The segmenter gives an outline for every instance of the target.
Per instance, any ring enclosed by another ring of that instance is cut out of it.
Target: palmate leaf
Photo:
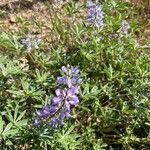
[[[19,131],[19,129],[13,129],[9,130],[7,132],[3,132],[3,138],[5,138],[9,137],[10,139],[11,136],[15,136]]]
[[[36,79],[36,82],[39,83],[45,82],[49,75],[49,73],[47,72],[41,72],[38,70],[36,70],[36,73],[34,75]]]
[[[57,140],[58,140],[57,142],[66,150],[75,150],[80,149],[80,146],[79,146],[81,142],[81,139],[79,134],[72,133],[75,127],[76,126],[71,126],[70,128],[66,130],[64,129],[62,132],[57,134]]]
[[[4,134],[10,130],[12,128],[13,124],[11,123],[7,124],[7,125],[4,130],[3,133]]]
[[[0,55],[0,64],[7,63],[9,61],[6,56]]]
[[[12,129],[13,125],[11,122],[8,124],[7,125],[2,133],[2,138],[5,140],[8,136],[13,135],[15,135],[18,131],[18,129]]]
[[[4,50],[2,49],[12,50],[18,53],[20,53],[20,51],[22,47],[22,45],[20,44],[15,36],[10,36],[7,34],[3,32],[3,33],[0,34],[0,49]]]
[[[22,73],[21,67],[17,65],[14,63],[12,63],[11,61],[5,64],[0,64],[0,69],[3,75],[4,77],[5,75],[5,77],[9,75],[20,74]]]
[[[34,86],[30,84],[32,83],[24,78],[22,78],[21,81],[22,88],[21,90],[16,88],[8,90],[6,91],[8,92],[12,94],[14,94],[12,95],[19,98],[23,98],[21,99],[23,100],[29,97],[35,98],[39,98],[44,92],[40,90],[36,90],[38,89]]]
[[[22,88],[24,89],[22,90],[27,98],[28,97],[30,96],[31,97],[36,97],[40,96],[43,92],[39,90],[36,89],[36,87],[30,85],[32,84],[24,78],[21,80]]]
[[[16,124],[19,128],[20,127],[27,125],[27,121],[29,120],[25,119],[22,119],[24,120],[17,121]]]
[[[84,89],[81,93],[81,94],[84,99],[97,98],[97,97],[101,90],[99,89],[98,88],[95,84],[93,87],[89,87],[91,86],[87,83],[88,84],[84,84]]]
[[[17,116],[16,119],[17,122],[21,120],[24,116],[26,112],[26,110],[25,110],[21,113],[20,114],[17,119]]]
[[[26,110],[25,110],[22,112],[20,112],[19,107],[17,104],[14,110],[15,111],[12,111],[8,108],[6,108],[6,112],[7,111],[5,115],[8,120],[13,124],[13,129],[21,129],[21,127],[27,124],[27,119],[23,119],[24,115],[25,117]]]
[[[15,108],[14,115],[14,120],[16,120],[19,112],[18,111],[19,107],[18,104]]]

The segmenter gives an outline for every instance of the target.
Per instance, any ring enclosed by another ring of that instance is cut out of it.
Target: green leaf
[[[19,106],[18,105],[15,107],[14,116],[14,121],[16,121],[18,113]]]
[[[24,126],[27,125],[27,121],[29,120],[26,119],[22,119],[24,120],[19,121],[16,123],[18,127]]]
[[[14,120],[14,119],[11,112],[9,108],[8,107],[6,108],[7,112],[6,116],[9,121],[13,122]]]
[[[25,114],[26,112],[26,110],[22,112],[16,120],[17,122],[21,120]]]
[[[8,92],[18,96],[19,97],[20,96],[24,96],[24,94],[22,90],[14,91],[16,90],[7,90]]]
[[[0,135],[3,131],[3,124],[4,126],[3,120],[1,115],[0,118]]]
[[[12,130],[7,130],[9,131],[5,132],[5,137],[12,136],[16,135],[17,134],[19,130],[17,129],[10,129]]]
[[[14,124],[11,123],[7,124],[7,125],[4,130],[3,133],[4,133],[10,130],[13,125]]]

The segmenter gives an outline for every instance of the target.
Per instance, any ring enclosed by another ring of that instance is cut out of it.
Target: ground
[[[62,7],[64,7],[65,3],[66,2],[64,2],[60,4],[56,4],[52,7],[52,1],[48,0],[1,0],[0,5],[0,31],[7,31],[15,33],[22,33],[30,31],[34,33],[34,34],[38,34],[46,40],[51,41],[53,41],[49,35],[52,35],[52,26],[51,17],[53,17],[55,13],[59,13],[59,16],[61,13],[63,19],[65,18],[63,15],[64,13],[60,11]],[[134,2],[134,9],[138,8],[140,12],[138,12],[140,13],[135,15],[135,21],[143,25],[139,30],[135,32],[137,37],[138,42],[142,45],[149,43],[150,32],[150,20],[149,18],[150,14],[147,8],[148,7],[142,7],[142,2],[141,2],[133,0],[131,1]],[[53,7],[55,7],[55,11],[53,11]],[[139,4],[139,7],[136,5]],[[138,17],[137,19],[137,15],[139,15]],[[81,0],[80,3],[82,2]]]

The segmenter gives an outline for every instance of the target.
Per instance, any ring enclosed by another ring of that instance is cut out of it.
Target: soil
[[[0,32],[4,32],[10,33],[17,34],[21,35],[25,33],[31,32],[34,34],[38,34],[46,41],[53,41],[52,32],[52,22],[51,18],[55,16],[57,14],[61,19],[62,20],[69,20],[64,14],[62,7],[64,7],[67,2],[68,1],[64,1],[60,3],[56,3],[52,2],[54,0],[0,0]]]
[[[68,1],[65,1],[61,3],[56,3],[54,4],[53,0],[0,0],[0,32],[10,32],[15,34],[18,33],[23,34],[29,32],[36,33],[34,34],[39,34],[50,41],[51,39],[46,37],[49,37],[52,33],[52,22],[51,18],[56,14],[58,14],[62,19],[60,20],[65,20],[66,18],[62,9],[66,3]],[[140,31],[137,36],[137,39],[140,44],[150,43],[150,19],[148,23],[148,18],[147,16],[147,20],[144,26]],[[82,4],[79,5],[82,5],[84,1],[82,0],[75,0]],[[140,23],[142,17],[139,16],[139,21]],[[137,8],[137,5],[134,7]],[[134,4],[134,0],[132,0],[133,2]]]

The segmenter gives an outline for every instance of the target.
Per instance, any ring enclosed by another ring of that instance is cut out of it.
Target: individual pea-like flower
[[[88,25],[92,25],[99,28],[104,26],[104,20],[103,22],[104,14],[102,10],[102,6],[97,3],[95,3],[90,0],[88,0],[87,3],[87,18],[86,16],[87,23]]]
[[[123,20],[121,26],[121,34],[123,35],[127,35],[130,28],[130,27],[129,23],[125,20]]]
[[[78,88],[76,87],[77,88],[73,87],[69,89],[66,91],[65,104],[65,106],[68,111],[70,111],[70,107],[73,106],[74,106],[78,105],[79,101],[79,100],[76,94],[78,92]]]
[[[63,121],[66,117],[67,118],[71,117],[70,112],[71,111],[62,111],[59,116],[58,121],[59,119],[59,124],[62,125],[63,125]]]
[[[67,79],[64,75],[63,77],[57,77],[57,81],[55,81],[59,84],[64,85],[67,83]]]
[[[40,44],[41,44],[41,40],[42,42],[41,38],[35,37],[37,38],[33,38],[31,33],[28,33],[27,37],[22,39],[21,38],[21,43],[27,50],[27,52],[31,52],[32,49],[38,49]]]
[[[48,124],[53,127],[51,128],[57,128],[57,125],[59,121],[57,118],[52,118],[51,122]]]
[[[79,82],[71,82],[71,85],[68,85],[68,79],[72,81],[72,78],[78,76],[79,78],[79,71],[78,67],[67,67],[63,66],[61,69],[65,76],[64,77],[66,81],[63,83],[61,80],[61,84],[65,85],[67,86],[62,88],[62,87],[55,90],[55,95],[52,99],[50,104],[48,104],[42,108],[43,109],[37,111],[36,114],[37,117],[35,121],[34,120],[34,125],[38,126],[39,125],[48,120],[50,126],[54,128],[57,128],[58,126],[62,126],[63,124],[64,119],[67,118],[71,117],[71,108],[78,105],[79,101],[79,99],[77,95],[78,94],[80,89]]]

